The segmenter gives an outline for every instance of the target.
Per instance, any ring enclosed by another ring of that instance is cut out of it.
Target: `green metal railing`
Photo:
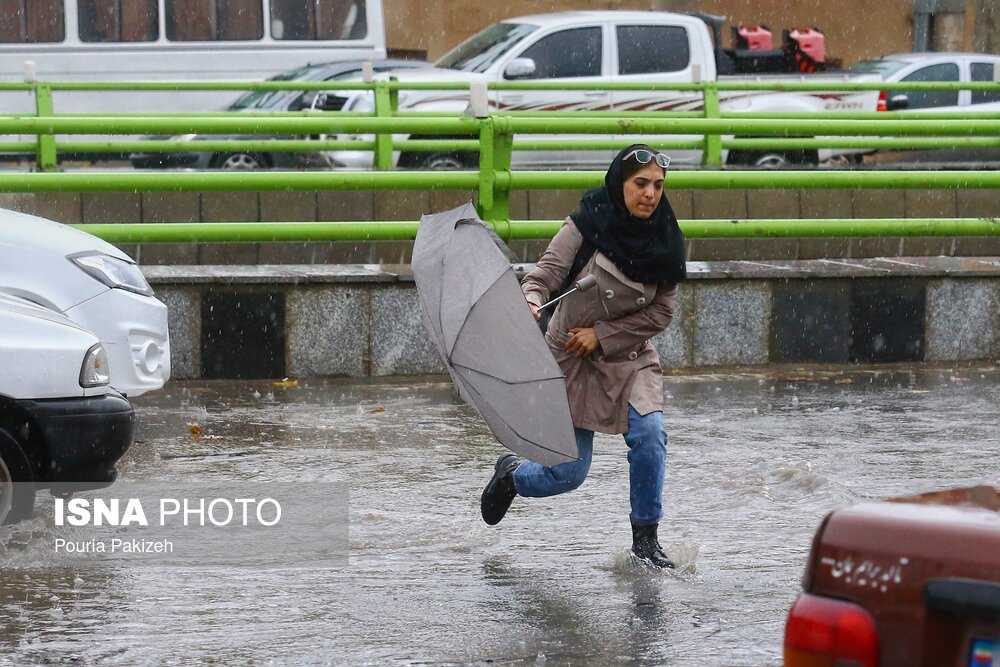
[[[334,150],[373,150],[375,167],[385,171],[393,166],[393,151],[428,152],[446,149],[476,152],[480,144],[471,140],[447,140],[395,141],[390,127],[375,125],[369,128],[373,140],[286,140],[186,142],[154,141],[86,141],[62,142],[53,135],[67,132],[43,121],[72,118],[54,114],[53,92],[111,92],[272,91],[371,91],[375,107],[370,113],[322,112],[322,116],[386,119],[451,116],[455,114],[399,111],[400,91],[432,90],[465,93],[471,86],[467,83],[387,81],[366,82],[42,82],[22,83],[0,82],[0,92],[28,91],[34,94],[37,125],[21,132],[38,136],[36,141],[0,142],[0,153],[34,153],[38,170],[56,170],[59,153],[92,154],[155,152],[249,150],[287,152]],[[772,132],[728,137],[727,125],[694,125],[689,133],[701,135],[700,139],[667,140],[651,137],[648,142],[662,149],[700,149],[705,166],[721,166],[723,150],[813,150],[821,148],[885,148],[994,147],[991,137],[964,138],[948,145],[939,133],[897,135],[888,124],[869,141],[831,136],[818,136],[813,123],[817,115],[802,112],[764,114],[721,111],[725,93],[747,92],[792,92],[953,91],[964,90],[1000,92],[1000,84],[989,82],[895,82],[854,82],[826,77],[820,81],[732,81],[679,84],[652,83],[496,82],[488,84],[489,91],[557,91],[660,92],[690,93],[695,103],[700,95],[700,111],[613,112],[544,112],[545,117],[635,119],[657,118],[719,120],[736,119],[781,122],[800,121],[801,136],[793,139]],[[848,121],[867,120],[912,122],[968,119],[970,114],[887,113],[823,111],[823,119]],[[511,147],[517,150],[593,150],[610,147],[611,141],[582,144],[564,140],[520,140]],[[316,113],[305,111],[268,114],[240,113],[242,119],[258,118],[315,119]],[[272,130],[303,134],[295,128],[323,127],[323,121],[302,126],[289,122]],[[92,119],[145,119],[134,114],[102,114]],[[183,119],[226,117],[217,111],[182,115]],[[512,118],[536,117],[540,112],[510,112]],[[982,120],[1000,120],[1000,112],[977,115]],[[156,114],[159,120],[178,119],[178,114]],[[213,127],[221,133],[228,126],[223,122]],[[139,133],[146,127],[140,123],[132,126]],[[123,127],[117,133],[131,133]]]
[[[195,223],[79,224],[75,227],[114,243],[307,242],[325,241],[330,242],[399,241],[414,240],[419,223],[406,221],[379,221],[375,222],[339,222]],[[1000,235],[1000,218],[922,218],[918,219],[780,219],[758,220],[680,220],[681,227],[688,239],[727,238],[874,237],[882,236],[905,237],[978,236]],[[563,221],[512,221],[493,225],[504,241],[552,238]]]
[[[741,114],[719,111],[720,92],[735,90],[882,90],[883,84],[837,83],[741,83],[602,86],[610,90],[675,90],[701,92],[705,109],[700,112],[619,113],[615,112],[517,112],[476,117],[397,111],[399,89],[466,90],[467,84],[420,84],[388,82],[337,84],[335,88],[373,91],[376,111],[367,115],[340,112],[260,114],[246,113],[67,115],[53,112],[51,94],[54,90],[331,90],[330,83],[158,83],[143,84],[0,84],[0,90],[34,90],[38,104],[36,116],[0,117],[0,134],[34,134],[36,142],[3,142],[0,150],[25,148],[36,151],[40,173],[7,173],[0,180],[0,192],[150,192],[410,190],[460,190],[476,192],[479,213],[504,239],[543,238],[557,230],[558,221],[510,221],[510,195],[515,190],[582,189],[600,185],[604,172],[514,171],[511,167],[512,151],[569,148],[580,150],[614,149],[638,139],[660,146],[704,150],[706,164],[719,163],[722,150],[805,149],[827,146],[849,148],[1000,147],[1000,113],[970,115],[914,113]],[[373,150],[378,171],[268,172],[114,172],[44,173],[56,166],[58,151],[191,151],[192,142],[140,140],[87,142],[57,140],[55,135],[138,134],[257,134],[290,135],[365,134],[373,140],[290,139],[197,141],[198,149],[288,150]],[[672,189],[843,189],[1000,188],[1000,171],[699,171],[671,171],[665,187]],[[396,240],[414,238],[416,222],[375,222],[367,223],[237,223],[85,225],[86,230],[117,242]],[[954,219],[716,220],[683,221],[685,231],[690,238],[814,236],[943,236],[1000,234],[997,218]],[[393,150],[434,151],[442,148],[478,153],[478,171],[390,171]],[[893,90],[946,90],[965,89],[1000,91],[1000,84],[922,84],[893,84]],[[505,83],[492,86],[496,90],[593,89],[591,85]],[[522,139],[523,135],[595,135],[587,139]],[[445,138],[394,140],[394,133]]]

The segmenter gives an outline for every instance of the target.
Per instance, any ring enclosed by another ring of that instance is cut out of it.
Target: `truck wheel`
[[[219,154],[213,157],[212,162],[212,166],[219,169],[228,170],[257,170],[267,167],[267,162],[262,155],[252,153],[241,153]]]
[[[13,523],[30,518],[33,513],[35,498],[34,477],[29,460],[16,440],[4,430],[0,428],[0,525]]]

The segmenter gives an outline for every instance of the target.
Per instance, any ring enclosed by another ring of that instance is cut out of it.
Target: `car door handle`
[[[606,96],[608,91],[584,91],[584,97],[593,98]]]

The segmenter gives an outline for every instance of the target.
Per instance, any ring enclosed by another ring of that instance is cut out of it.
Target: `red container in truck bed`
[[[790,610],[785,634],[785,663],[787,667],[848,665],[1000,667],[1000,490],[987,485],[855,505],[830,513],[816,533],[803,581],[803,592]]]

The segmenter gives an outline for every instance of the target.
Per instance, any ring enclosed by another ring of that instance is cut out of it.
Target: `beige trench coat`
[[[607,258],[598,251],[581,271],[581,275],[594,274],[598,284],[586,292],[576,292],[565,298],[555,307],[545,338],[566,379],[571,414],[576,427],[611,434],[625,433],[628,429],[628,407],[630,403],[641,416],[662,409],[662,373],[658,353],[648,340],[668,327],[675,313],[677,284],[645,284],[630,280]],[[568,217],[532,271],[522,280],[522,290],[529,303],[539,306],[548,301],[549,295],[561,286],[583,241],[582,235]],[[565,351],[564,345],[571,336],[568,332],[573,327],[594,327],[600,347],[588,357],[582,358]]]

